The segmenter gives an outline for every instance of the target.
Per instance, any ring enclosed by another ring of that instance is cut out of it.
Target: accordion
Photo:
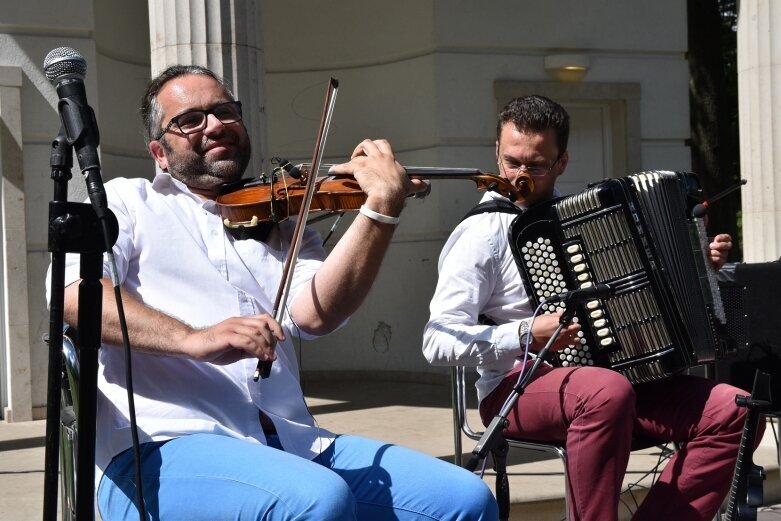
[[[553,365],[570,366],[591,365],[613,369],[623,374],[634,384],[668,377],[696,365],[713,361],[722,356],[724,348],[718,333],[724,318],[717,280],[708,259],[709,250],[702,220],[689,217],[694,195],[700,190],[695,175],[688,173],[653,171],[600,182],[581,193],[535,205],[518,216],[510,227],[510,246],[532,304],[536,307],[542,302],[542,313],[552,313],[564,307],[563,303],[545,303],[545,299],[569,291],[604,283],[613,289],[611,295],[577,304],[575,316],[581,327],[579,342],[553,354]]]

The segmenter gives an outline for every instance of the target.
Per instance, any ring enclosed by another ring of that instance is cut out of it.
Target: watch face
[[[529,335],[530,331],[529,324],[525,321],[521,321],[519,327],[518,334],[520,343],[525,344],[527,340],[527,336]]]

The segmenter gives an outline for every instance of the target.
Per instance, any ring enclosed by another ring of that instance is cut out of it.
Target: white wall
[[[690,169],[689,151],[684,142],[689,137],[685,4],[680,2],[562,1],[539,3],[455,1],[344,2],[311,20],[300,19],[309,3],[300,1],[264,3],[263,14],[267,59],[269,154],[302,160],[310,157],[326,79],[332,75],[341,81],[332,134],[325,155],[342,161],[361,138],[387,137],[394,146],[399,160],[406,165],[475,167],[495,172],[494,153],[497,81],[550,82],[542,64],[546,55],[562,53],[588,55],[591,67],[584,81],[606,84],[634,84],[639,86],[637,148],[630,162],[642,169]],[[480,196],[469,182],[440,181],[426,200],[409,202],[378,281],[365,304],[344,329],[303,349],[302,362],[304,371],[389,370],[421,373],[444,372],[427,366],[420,353],[420,341],[436,279],[438,252],[451,229]]]
[[[643,168],[688,169],[688,85],[685,3],[672,0],[649,2],[559,0],[535,3],[510,1],[425,0],[314,2],[290,0],[262,2],[269,154],[300,160],[310,159],[327,79],[332,75],[341,81],[334,119],[325,154],[328,161],[346,159],[360,139],[384,137],[391,141],[403,165],[466,166],[492,171],[498,81],[540,86],[552,81],[542,67],[545,55],[572,52],[589,56],[591,67],[578,93],[591,83],[606,85],[632,84],[640,89],[635,112],[637,146],[628,162]],[[47,351],[40,337],[49,329],[42,279],[47,265],[47,206],[51,196],[49,145],[59,126],[54,89],[43,76],[42,59],[54,47],[71,46],[88,61],[87,96],[98,116],[104,177],[153,175],[141,138],[137,106],[150,71],[148,5],[144,0],[66,0],[53,4],[47,0],[26,0],[4,8],[0,28],[0,65],[22,68],[22,137],[27,245],[32,403],[39,408],[45,404]],[[437,181],[430,198],[409,202],[377,283],[365,304],[344,329],[305,348],[302,361],[304,371],[389,370],[425,374],[444,372],[428,366],[420,354],[420,340],[436,278],[438,252],[451,229],[479,197],[471,182]],[[83,181],[75,168],[72,199],[84,197]]]
[[[32,383],[32,403],[36,417],[40,417],[46,402],[48,351],[42,339],[49,328],[49,317],[44,297],[44,276],[49,263],[48,244],[48,204],[53,195],[53,184],[50,178],[50,148],[60,126],[56,91],[43,74],[43,61],[48,52],[58,47],[73,47],[84,57],[88,66],[85,81],[88,101],[96,113],[101,134],[101,158],[104,176],[151,174],[151,170],[145,156],[137,122],[137,107],[142,87],[148,79],[149,48],[145,1],[135,0],[130,1],[102,0],[95,6],[91,0],[69,0],[53,3],[47,0],[28,0],[4,6],[0,28],[0,66],[16,66],[22,69],[21,107],[24,212],[18,216],[26,227],[27,270],[30,373],[16,378],[29,378]],[[76,162],[73,171],[69,200],[82,200],[87,192]],[[14,305],[13,295],[5,305]]]

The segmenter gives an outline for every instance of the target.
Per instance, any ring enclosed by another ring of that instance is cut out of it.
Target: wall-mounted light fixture
[[[582,81],[586,75],[589,69],[590,63],[589,57],[585,55],[575,54],[560,54],[556,55],[544,56],[544,69],[550,76],[559,81],[570,82],[575,82]]]

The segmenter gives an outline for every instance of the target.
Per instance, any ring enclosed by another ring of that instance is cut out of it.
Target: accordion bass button
[[[573,255],[570,260],[573,264],[581,263],[582,262],[584,257],[583,256],[582,254],[575,254],[577,255]]]
[[[585,281],[587,282],[583,282],[580,286],[580,288],[588,288],[593,286],[593,283],[589,281]]]
[[[603,310],[599,309],[597,309],[593,311],[588,315],[593,319],[598,319],[600,318],[604,315]]]
[[[590,278],[590,277],[589,273],[582,273],[577,276],[577,280],[580,282],[588,281]]]
[[[600,304],[598,300],[591,300],[586,303],[586,308],[590,310],[594,310],[598,308],[599,308]]]
[[[597,332],[596,333],[598,337],[607,337],[610,333],[610,332],[608,328],[604,328],[597,330]]]
[[[607,337],[609,338],[604,338],[601,340],[600,341],[600,345],[604,347],[605,347],[609,346],[613,344],[613,338],[611,337]]]
[[[573,244],[569,246],[566,248],[567,253],[573,254],[578,252],[582,250],[578,244]]]
[[[583,273],[587,268],[587,266],[585,264],[581,263],[582,264],[577,264],[573,266],[573,271],[577,273]]]

